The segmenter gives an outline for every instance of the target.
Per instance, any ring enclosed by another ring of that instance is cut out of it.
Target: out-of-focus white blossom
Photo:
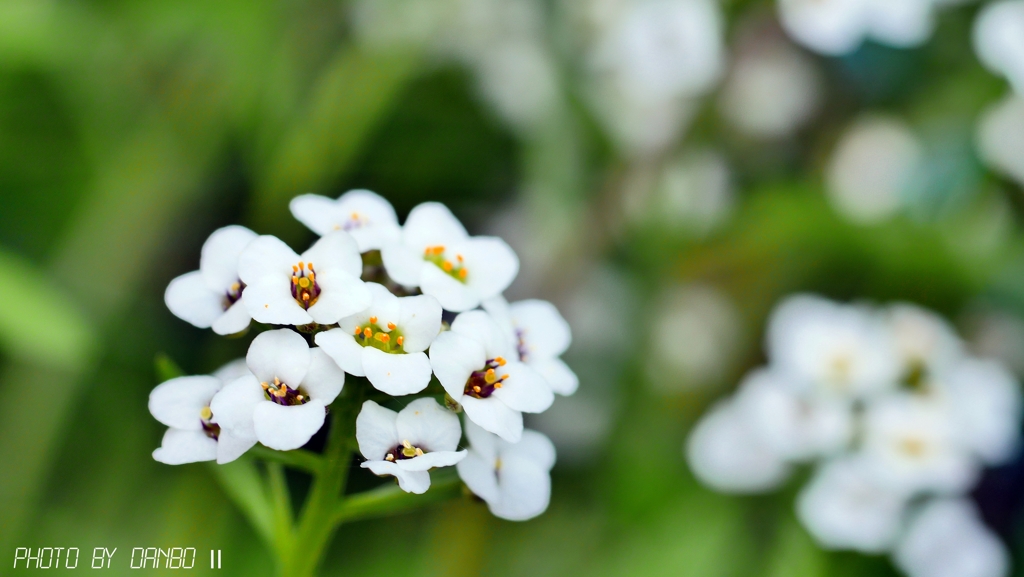
[[[819,53],[836,56],[854,52],[866,38],[896,47],[907,48],[921,45],[930,37],[935,25],[934,0],[777,0],[779,17],[784,29],[798,42]]]
[[[289,206],[293,216],[321,237],[337,230],[343,230],[351,235],[361,252],[380,249],[384,244],[397,241],[400,231],[394,209],[386,199],[368,190],[352,190],[335,199],[313,194],[300,195],[291,200]]]
[[[1024,96],[1010,95],[985,110],[979,119],[976,134],[976,143],[980,157],[990,168],[1024,185]]]
[[[901,119],[881,116],[867,116],[856,121],[847,130],[838,144],[828,164],[826,176],[827,193],[835,209],[855,223],[874,223],[894,215],[917,185],[924,156],[923,147],[911,129]]]
[[[1007,78],[1019,94],[1024,95],[1024,0],[1003,0],[986,4],[978,15],[974,25],[973,40],[975,51],[983,64],[990,70]]]
[[[913,517],[895,552],[895,563],[910,577],[1005,577],[1009,574],[1010,564],[1009,554],[999,538],[986,528],[973,504],[964,499],[934,500],[926,504]]]

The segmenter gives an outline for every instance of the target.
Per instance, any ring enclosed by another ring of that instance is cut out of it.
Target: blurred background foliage
[[[792,517],[792,491],[769,497],[728,498],[697,486],[681,457],[681,442],[699,412],[763,359],[759,338],[768,309],[784,294],[808,289],[839,299],[910,300],[941,311],[1022,370],[1024,295],[1024,203],[1020,187],[985,170],[971,149],[978,112],[1006,92],[1006,83],[982,71],[969,48],[972,7],[945,12],[932,42],[916,50],[896,50],[871,44],[842,59],[814,58],[824,77],[826,106],[811,128],[767,146],[724,125],[712,101],[702,104],[687,134],[654,159],[623,155],[593,118],[567,69],[556,117],[526,131],[508,125],[480,99],[470,72],[411,43],[371,50],[353,39],[349,5],[327,0],[118,1],[3,0],[0,4],[0,399],[0,548],[9,564],[16,546],[118,547],[110,574],[126,573],[131,547],[197,546],[202,574],[206,549],[224,550],[224,575],[269,575],[272,560],[207,466],[166,467],[149,458],[163,430],[145,410],[158,351],[197,375],[244,354],[244,342],[220,339],[174,318],[163,305],[162,292],[172,277],[195,268],[201,244],[213,229],[236,221],[299,246],[312,238],[286,211],[291,196],[310,191],[335,197],[353,187],[374,189],[393,202],[401,216],[426,199],[446,202],[473,231],[506,235],[525,261],[514,295],[539,294],[563,308],[577,336],[567,359],[581,376],[581,391],[531,424],[553,436],[560,449],[551,508],[541,518],[522,524],[499,521],[468,499],[406,516],[342,526],[321,571],[325,575],[637,575],[799,577],[894,575],[887,560],[819,550]],[[930,179],[913,208],[882,223],[854,224],[836,212],[823,193],[823,166],[846,125],[864,109],[901,115],[925,137]],[[735,199],[717,225],[629,216],[634,176],[702,145],[726,156]],[[1018,463],[989,473],[976,494],[988,522],[1024,556],[1024,468]],[[770,2],[735,0],[723,3],[732,38],[740,21],[771,18]],[[682,331],[660,330],[657,322],[678,301],[698,319]],[[711,349],[712,370],[660,358],[690,347]],[[250,475],[253,465],[243,460],[218,474]],[[356,489],[374,481],[360,469]],[[297,474],[289,482],[301,494],[304,480]],[[565,7],[543,2],[552,15]]]

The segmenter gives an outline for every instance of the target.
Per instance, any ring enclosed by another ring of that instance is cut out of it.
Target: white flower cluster
[[[457,465],[461,478],[500,517],[523,520],[542,513],[548,505],[554,448],[546,436],[523,429],[523,413],[539,413],[551,406],[555,394],[570,395],[578,385],[577,375],[559,358],[572,341],[569,326],[552,304],[535,299],[508,304],[502,294],[518,273],[519,259],[503,239],[471,235],[443,204],[425,203],[413,209],[402,227],[390,203],[372,192],[355,189],[336,200],[314,195],[299,196],[290,203],[293,215],[321,237],[301,256],[274,236],[261,236],[240,226],[228,226],[213,233],[203,246],[199,270],[173,279],[164,297],[172,313],[200,328],[212,327],[219,334],[243,333],[252,321],[277,326],[254,337],[243,364],[235,362],[213,375],[175,378],[158,386],[150,396],[150,412],[169,428],[153,458],[170,465],[214,459],[223,464],[237,458],[258,442],[282,452],[303,447],[324,424],[327,408],[343,390],[346,374],[365,378],[376,391],[394,397],[423,393],[435,376],[439,384],[435,394],[446,393],[446,407],[429,397],[415,399],[397,413],[371,400],[366,401],[356,421],[356,436],[365,467],[379,475],[394,475],[404,491],[423,494],[430,486],[429,468]],[[464,411],[469,450],[457,450],[463,432],[456,411]]]
[[[899,304],[880,309],[838,303],[801,294],[781,302],[770,318],[766,343],[769,365],[748,375],[733,397],[720,402],[696,425],[685,448],[692,470],[705,484],[722,491],[744,493],[769,491],[784,483],[799,463],[816,462],[815,474],[798,496],[797,516],[822,547],[874,553],[891,552],[897,565],[913,577],[965,576],[1003,577],[1009,562],[1001,542],[984,526],[972,504],[962,496],[974,486],[983,467],[1005,463],[1018,449],[1022,402],[1018,382],[1001,364],[969,356],[953,329],[937,315],[913,305]]]
[[[819,53],[832,56],[844,55],[853,52],[867,39],[900,48],[908,48],[923,44],[931,35],[935,26],[935,10],[942,0],[776,0],[782,26],[794,40]]]

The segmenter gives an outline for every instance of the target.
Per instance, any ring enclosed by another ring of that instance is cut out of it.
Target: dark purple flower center
[[[494,392],[494,391],[501,388],[508,375],[504,374],[499,377],[496,372],[496,369],[505,365],[507,360],[499,356],[493,359],[488,359],[484,368],[472,372],[464,388],[464,394],[476,398],[489,398]]]

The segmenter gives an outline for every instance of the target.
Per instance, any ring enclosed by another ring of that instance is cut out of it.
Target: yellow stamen
[[[394,461],[394,457],[392,453],[388,453],[385,458],[386,461]]]
[[[507,374],[501,375],[500,380],[504,381],[502,380],[508,379],[509,375]]]
[[[394,330],[397,328],[395,324],[392,322],[387,323],[388,330]]]
[[[443,261],[442,265],[442,269],[446,272],[451,272],[453,268],[453,264],[449,261],[445,260],[447,261]]]
[[[371,338],[372,336],[372,331],[369,327],[365,327],[367,328],[363,329],[363,334],[365,338]]]
[[[371,316],[369,320],[370,323],[373,324],[377,324],[378,320],[378,317],[374,316]]]
[[[424,453],[422,449],[417,447],[415,450],[415,455],[418,456],[422,456]]]
[[[357,326],[355,329],[354,333],[355,335],[359,335],[362,331],[361,327]]]
[[[310,282],[308,278],[302,277],[304,278],[298,279],[298,285],[302,288],[307,288],[310,286]]]
[[[293,273],[298,273],[298,269],[299,270],[297,265],[293,265],[292,267],[293,269]]]
[[[487,370],[485,374],[485,381],[489,384],[494,383],[497,379],[493,368]]]
[[[384,337],[386,336],[385,334],[381,332],[377,332],[373,337],[376,341],[384,342]]]
[[[310,297],[311,296],[307,293],[303,293],[302,295],[302,299],[305,301],[308,301]]]
[[[398,338],[397,336],[396,342],[398,346],[403,346],[404,341],[404,337],[403,336],[399,336]]]
[[[499,389],[502,388],[502,384],[499,382],[500,383],[495,383],[494,386],[495,389]]]
[[[473,385],[473,389],[476,393],[480,393],[481,391],[481,387],[477,385],[475,385],[474,387]]]
[[[459,263],[462,263],[464,260],[463,256],[461,254],[457,254],[456,257]]]
[[[467,269],[463,268],[458,271],[459,278],[465,279],[466,278],[468,273]]]
[[[294,275],[291,277],[294,285],[297,285],[298,283],[298,277]]]
[[[299,269],[301,270],[305,268],[305,265],[303,261],[300,261],[298,264]]]
[[[390,340],[390,335],[389,335],[385,333],[380,333],[378,334],[382,334],[381,341],[387,344]]]
[[[212,418],[212,412],[209,406],[204,406],[206,407],[203,407],[200,414],[202,419],[204,420],[208,420]]]
[[[500,356],[497,357],[495,357],[494,361],[500,366],[505,366],[507,360]]]

